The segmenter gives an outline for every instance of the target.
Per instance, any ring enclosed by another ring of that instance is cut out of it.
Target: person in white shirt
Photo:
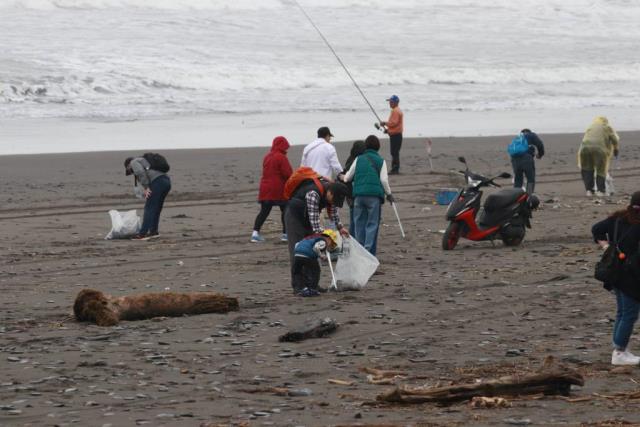
[[[334,180],[342,173],[343,169],[338,158],[335,147],[330,142],[333,136],[328,127],[320,127],[317,132],[318,138],[306,146],[303,151],[301,166],[311,167],[316,172],[330,181]]]

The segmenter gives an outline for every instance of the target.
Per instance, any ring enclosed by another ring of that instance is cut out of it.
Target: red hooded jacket
[[[287,151],[290,145],[285,137],[281,136],[277,136],[273,141],[271,151],[263,158],[263,170],[260,182],[260,187],[258,201],[286,201],[283,194],[285,183],[292,173],[292,168],[287,157]]]

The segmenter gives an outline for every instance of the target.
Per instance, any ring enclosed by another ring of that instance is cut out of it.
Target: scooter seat
[[[484,210],[490,213],[506,207],[516,202],[520,198],[526,192],[520,188],[513,188],[511,189],[505,189],[493,194],[489,195],[486,200],[484,204]]]

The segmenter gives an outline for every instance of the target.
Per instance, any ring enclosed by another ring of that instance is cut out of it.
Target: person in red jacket
[[[279,206],[281,213],[281,220],[283,229],[283,233],[280,240],[286,242],[287,237],[284,219],[284,214],[287,202],[284,196],[284,189],[285,183],[292,173],[292,168],[287,157],[287,151],[290,145],[285,137],[278,136],[273,139],[271,151],[263,158],[263,167],[262,176],[260,182],[259,196],[258,200],[261,205],[261,209],[256,218],[251,239],[253,243],[263,242],[264,238],[260,234],[260,230],[274,206]]]

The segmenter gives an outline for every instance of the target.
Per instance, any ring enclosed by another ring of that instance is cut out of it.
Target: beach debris
[[[120,320],[139,320],[160,317],[177,317],[185,315],[193,315],[209,313],[225,313],[238,310],[239,306],[237,298],[229,297],[215,293],[177,293],[169,292],[140,294],[122,297],[114,297],[92,289],[83,289],[78,293],[73,307],[76,320],[93,322],[100,326],[113,326],[118,324]]]
[[[502,408],[506,408],[511,407],[511,403],[505,399],[501,397],[491,397],[477,396],[472,398],[470,402],[470,407],[473,409],[485,409]]]
[[[339,325],[335,320],[328,317],[322,318],[308,320],[300,327],[294,329],[279,337],[279,342],[299,342],[307,339],[314,338],[324,337],[333,333],[336,331]]]
[[[449,404],[466,400],[470,400],[476,397],[496,397],[539,394],[568,396],[572,385],[584,386],[584,377],[576,371],[556,364],[553,358],[549,355],[545,360],[542,367],[538,372],[527,374],[517,374],[496,379],[467,384],[462,384],[440,387],[410,387],[405,385],[399,386],[392,390],[378,395],[376,400],[394,403],[428,403]]]
[[[338,385],[350,386],[354,384],[354,382],[352,381],[348,381],[337,379],[328,379],[328,383]]]
[[[381,385],[390,385],[395,384],[396,380],[401,379],[406,379],[407,375],[405,372],[396,370],[384,370],[373,368],[367,367],[363,367],[359,369],[362,372],[367,373],[367,380],[370,384]]]

